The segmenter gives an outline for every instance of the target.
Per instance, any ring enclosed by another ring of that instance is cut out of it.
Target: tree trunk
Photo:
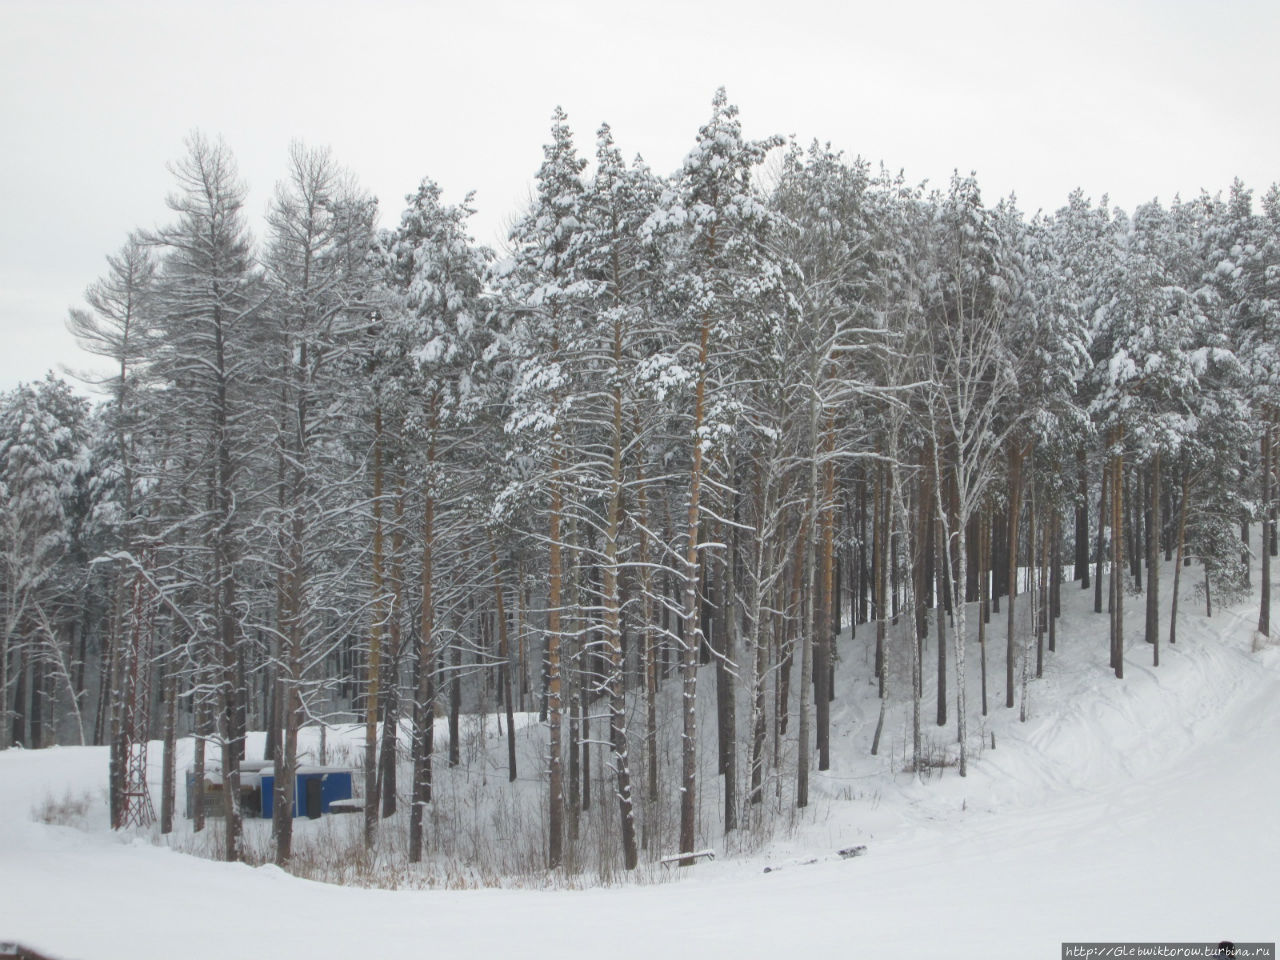
[[[558,443],[552,456],[550,489],[549,542],[549,582],[546,647],[547,671],[547,719],[549,731],[549,778],[548,867],[556,870],[563,862],[564,820],[562,725],[563,708],[562,693],[562,667],[560,654],[562,589],[563,585],[561,535],[560,531],[563,507],[560,473],[563,464]]]
[[[194,787],[192,801],[193,832],[198,833],[204,829],[206,820],[205,811],[206,754],[208,733],[207,710],[202,694],[196,693],[194,708],[195,733],[193,739],[193,775]],[[197,686],[202,678],[198,673],[195,679]]]
[[[366,671],[365,704],[364,809],[364,843],[367,849],[373,847],[378,817],[377,763],[377,728],[381,663],[381,639],[385,619],[383,557],[383,431],[382,410],[379,404],[374,412],[372,568],[372,620]]]
[[[815,698],[816,742],[819,757],[818,770],[823,771],[830,769],[830,693],[834,634],[832,610],[834,582],[833,576],[835,507],[834,500],[835,467],[833,458],[835,441],[834,424],[828,418],[822,444],[824,458],[819,520],[821,559],[816,599],[820,601],[816,619]]]
[[[1122,507],[1123,501],[1123,459],[1119,446],[1122,436],[1117,430],[1114,442],[1116,451],[1113,456],[1111,484],[1112,492],[1111,506],[1112,512],[1112,566],[1111,575],[1112,597],[1112,666],[1117,678],[1123,678],[1123,666],[1124,644],[1123,636],[1124,560],[1124,531]]]
[[[517,646],[519,693],[519,707],[521,712],[528,712],[527,701],[530,690],[527,645],[527,632],[528,587],[524,571],[523,560],[517,562],[515,595],[517,606],[516,616],[517,632]]]
[[[432,677],[435,665],[433,580],[434,574],[434,524],[435,496],[431,485],[435,458],[436,404],[433,395],[428,410],[430,430],[427,448],[427,480],[424,484],[423,529],[422,537],[420,634],[417,654],[413,722],[413,768],[409,836],[409,860],[416,864],[422,858],[425,805],[431,801],[431,756],[434,744],[434,702]]]
[[[1003,513],[997,513],[993,508],[992,512],[990,537],[988,541],[990,554],[989,563],[991,574],[991,614],[1001,614],[1000,598],[1007,590],[1004,580],[1008,575],[1007,550],[1007,533],[1006,518]]]
[[[1247,511],[1241,518],[1241,540],[1242,544],[1241,561],[1245,575],[1245,589],[1252,589],[1251,563],[1252,558],[1249,543],[1250,536],[1249,531],[1250,524]]]
[[[698,614],[698,597],[700,501],[704,467],[701,435],[705,412],[711,319],[708,315],[703,317],[701,326],[692,430],[692,457],[687,514],[687,540],[684,567],[682,678],[682,759],[679,852],[689,854],[694,852],[696,844],[697,806],[697,670],[702,637]],[[696,859],[688,855],[680,859],[679,866],[692,866]]]
[[[1189,472],[1184,467],[1181,485],[1181,501],[1179,507],[1179,516],[1177,536],[1177,548],[1171,606],[1169,642],[1172,646],[1176,641],[1177,612],[1179,599],[1180,581],[1185,549],[1185,536],[1189,487]]]
[[[1080,581],[1082,590],[1090,587],[1089,566],[1088,482],[1088,473],[1084,446],[1077,447],[1076,457],[1078,480],[1077,498],[1075,508],[1074,559],[1074,568],[1073,579]]]
[[[713,560],[707,564],[705,583],[706,609],[710,610],[710,616],[704,619],[704,630],[708,639],[707,647],[712,655],[715,667],[715,683],[717,750],[716,775],[723,776],[726,767],[728,750],[727,712],[730,695],[730,677],[725,658],[726,653],[725,640],[728,606],[725,598],[727,574],[724,563]],[[727,542],[727,527],[717,523],[713,536],[719,542]]]
[[[622,451],[623,445],[621,379],[614,386],[610,488],[605,541],[603,572],[604,640],[607,652],[608,674],[606,683],[610,713],[610,736],[616,780],[622,844],[625,870],[634,870],[638,862],[638,856],[627,731],[618,557],[618,539],[621,525],[623,490]],[[620,377],[622,331],[620,318],[614,327],[614,366]],[[511,740],[512,776],[514,780],[514,740]]]
[[[162,785],[160,828],[162,834],[172,833],[176,803],[176,768],[178,676],[175,668],[170,664],[165,670],[165,677],[163,682],[164,696],[163,714]]]
[[[721,712],[721,727],[725,746],[723,762],[724,792],[724,821],[726,834],[738,828],[737,767],[736,686],[738,647],[738,627],[736,617],[736,593],[732,559],[737,555],[737,525],[729,533],[729,548],[723,577],[721,598],[724,608],[722,619],[724,625],[722,645],[723,669],[726,691]],[[735,494],[734,520],[737,521],[737,502]]]
[[[124,796],[128,750],[124,741],[123,720],[124,714],[123,661],[126,582],[122,570],[117,569],[114,610],[110,623],[110,646],[109,691],[105,694],[109,744],[109,804],[112,828],[117,829],[123,826]],[[201,818],[196,830],[203,828],[203,814]],[[14,697],[20,695],[22,688],[19,684]],[[0,723],[6,731],[10,730],[8,723]],[[16,728],[12,740],[17,739]]]
[[[986,639],[987,609],[989,600],[990,584],[989,568],[990,560],[991,520],[989,508],[984,507],[979,516],[978,550],[979,576],[979,601],[978,638],[980,658],[981,700],[981,712],[984,717],[988,715],[988,685]]]
[[[885,697],[885,642],[886,638],[884,585],[885,555],[883,520],[887,505],[884,478],[885,473],[883,465],[878,463],[876,469],[876,483],[873,498],[872,567],[871,597],[876,626],[874,669],[878,682],[878,696],[882,701]]]
[[[872,756],[879,754],[879,742],[884,731],[884,719],[888,711],[888,658],[884,657],[883,578],[879,573],[885,567],[878,553],[883,540],[882,517],[888,513],[887,499],[883,497],[884,475],[884,465],[878,465],[876,472],[876,504],[874,504],[873,537],[876,548],[872,555],[877,557],[877,575],[873,585],[874,601],[876,605],[876,650],[879,655],[876,659],[876,679],[879,686],[879,712],[876,718],[876,732],[872,737]],[[915,730],[919,732],[919,693],[915,688],[915,657],[912,657],[913,677],[911,681],[911,699],[915,705]],[[919,754],[919,744],[916,744],[916,752],[910,762],[915,764],[915,759]],[[913,650],[917,649],[914,635],[909,641]]]
[[[920,456],[920,474],[914,497],[916,510],[914,536],[908,536],[908,550],[910,558],[911,576],[913,632],[917,658],[922,662],[929,624],[928,618],[934,592],[933,578],[936,574],[933,552],[935,548],[933,474],[927,454],[922,450]],[[916,679],[916,694],[923,696],[922,675]],[[904,533],[910,529],[903,523]],[[889,544],[893,544],[893,537],[888,537]]]
[[[1006,709],[1014,706],[1015,666],[1016,658],[1015,635],[1015,599],[1017,591],[1018,523],[1020,513],[1022,448],[1015,442],[1010,445],[1009,458],[1008,568],[1007,637],[1006,654]]]
[[[1098,517],[1098,529],[1096,547],[1096,560],[1094,584],[1094,613],[1101,613],[1103,608],[1102,600],[1104,576],[1105,548],[1105,531],[1109,514],[1109,485],[1110,467],[1104,464],[1101,469],[1100,495]],[[1112,612],[1110,598],[1108,602],[1108,612]]]
[[[857,548],[857,614],[854,619],[859,623],[866,623],[870,620],[869,605],[871,586],[871,573],[868,561],[868,544],[874,542],[875,532],[868,539],[867,524],[868,520],[867,499],[869,482],[864,468],[858,487],[858,514],[859,532]]]
[[[1036,495],[1036,483],[1029,484],[1028,495],[1028,565],[1026,591],[1031,629],[1023,646],[1021,662],[1021,686],[1020,721],[1024,723],[1029,719],[1030,636],[1038,632],[1039,618],[1038,604],[1039,594],[1036,584],[1037,562],[1037,553],[1035,539],[1035,531],[1037,510]]]
[[[821,508],[819,484],[819,410],[816,393],[811,392],[808,402],[809,472],[807,488],[808,509],[801,536],[804,547],[804,608],[801,635],[801,675],[798,720],[796,807],[803,808],[808,805],[811,724],[809,704],[814,678],[814,632],[816,623],[818,526]]]
[[[1263,637],[1270,637],[1271,563],[1274,522],[1272,518],[1272,437],[1273,429],[1272,418],[1264,414],[1261,447],[1261,481],[1262,533],[1260,546],[1261,564],[1261,588],[1258,631]]]
[[[1028,540],[1031,551],[1031,569],[1034,582],[1030,589],[1035,591],[1037,600],[1033,622],[1036,641],[1036,666],[1035,675],[1037,679],[1043,679],[1043,673],[1047,619],[1045,615],[1048,597],[1046,572],[1049,548],[1047,526],[1042,517],[1038,516],[1033,502],[1033,507],[1029,514]],[[1037,549],[1037,534],[1040,542]]]
[[[959,747],[959,776],[967,776],[967,714],[966,641],[966,604],[962,598],[956,597],[953,608],[953,630],[957,699],[957,732]],[[966,540],[966,524],[962,518],[956,525],[957,547],[957,559],[956,582],[962,584],[966,582],[967,549]]]
[[[942,499],[940,478],[935,472],[935,508],[937,512],[934,525],[936,550],[935,557],[936,612],[937,666],[936,724],[940,727],[946,725],[948,713],[947,701],[946,644],[947,575],[948,557],[946,519]]]
[[[801,540],[803,552],[803,611],[800,635],[801,649],[801,670],[798,711],[796,806],[802,809],[808,805],[808,782],[810,763],[810,700],[813,684],[813,634],[815,615],[816,546],[814,542],[814,522],[817,506],[811,498],[801,529]],[[810,479],[810,492],[816,492],[816,461],[810,460],[813,468]]]
[[[1148,483],[1150,517],[1147,550],[1146,641],[1153,646],[1153,666],[1159,666],[1159,612],[1158,608],[1159,590],[1161,507],[1161,455],[1158,449],[1153,457]]]
[[[771,469],[774,463],[775,447],[771,441],[765,467],[771,470],[768,475],[758,474],[756,489],[757,510],[748,601],[748,645],[753,652],[752,687],[752,735],[749,802],[753,806],[762,804],[767,724],[766,698],[771,616],[765,607],[765,583],[772,583],[772,538],[766,535],[774,528],[774,478]]]
[[[397,810],[398,743],[400,723],[400,668],[402,645],[402,619],[405,606],[404,585],[404,509],[405,495],[402,475],[397,471],[391,555],[391,607],[388,626],[388,641],[386,677],[383,693],[383,719],[380,780],[382,804],[381,817],[391,817]]]
[[[1206,617],[1211,618],[1212,616],[1210,566],[1207,562],[1203,564],[1204,576],[1204,587],[1206,606]]]
[[[923,664],[919,640],[913,628],[906,637],[910,650],[912,755],[911,768],[915,773],[919,773],[923,762],[922,693]],[[904,532],[910,530],[911,522],[906,498],[898,467],[898,437],[891,433],[890,442],[888,475],[885,507],[882,513],[883,530],[882,542],[890,543],[891,503],[897,511],[901,528]],[[913,595],[909,600],[913,606],[921,602]],[[914,595],[914,578],[908,578],[908,582]]]
[[[658,653],[654,617],[652,572],[648,532],[649,528],[646,483],[643,467],[637,467],[636,489],[636,502],[638,522],[641,606],[642,656],[645,690],[645,734],[647,775],[646,796],[650,805],[658,802],[658,755],[657,732]]]
[[[583,691],[581,701],[582,716],[581,731],[581,811],[589,811],[591,804],[592,756],[591,752],[592,740],[590,728],[591,712],[591,697],[589,691],[589,683],[585,675],[581,677],[579,687]]]
[[[776,713],[776,731],[779,736],[785,735],[789,728],[789,702],[797,632],[795,611],[800,610],[803,600],[805,543],[804,538],[804,519],[801,515],[795,541],[795,550],[790,562],[791,583],[789,603],[785,609],[790,612],[779,614],[778,627],[775,631],[780,643],[780,675],[778,683],[779,703]]]
[[[569,704],[568,783],[566,808],[567,818],[567,830],[571,851],[579,836],[579,824],[581,808],[581,777],[582,735],[581,726],[583,711],[583,706],[577,682],[570,682]],[[566,662],[571,662],[571,657],[565,657]]]
[[[889,509],[889,496],[886,490],[886,467],[878,455],[873,503],[872,537],[873,541],[873,579],[871,584],[872,600],[876,621],[876,648],[875,667],[880,705],[871,751],[873,756],[878,754],[887,708],[887,660],[885,649],[886,630],[884,614],[885,565],[884,556],[885,528]],[[915,688],[915,678],[913,672],[912,685],[913,702],[918,704],[918,693]],[[877,454],[882,454],[882,445],[877,443]],[[914,635],[909,641],[914,649],[915,641]]]
[[[1150,520],[1148,508],[1147,483],[1147,474],[1139,468],[1131,469],[1132,485],[1126,491],[1128,498],[1127,514],[1131,517],[1129,527],[1130,561],[1135,591],[1140,592],[1144,590],[1143,575],[1146,553],[1146,543],[1150,533]]]
[[[1060,515],[1055,508],[1051,517],[1050,538],[1051,542],[1049,615],[1048,630],[1048,647],[1050,652],[1056,652],[1056,621],[1061,615],[1061,585],[1063,577],[1061,554],[1061,534]]]
[[[512,686],[510,680],[511,656],[500,566],[496,546],[491,539],[491,561],[494,579],[493,583],[499,644],[499,685],[505,708],[507,727],[508,781],[514,783],[517,777],[516,737],[514,727],[514,714]]]
[[[454,639],[448,645],[450,659],[448,673],[448,694],[449,698],[448,717],[449,740],[447,762],[449,767],[457,767],[460,763],[461,732],[460,727],[461,703],[462,646],[460,640],[463,623],[464,613],[460,611],[456,616]]]

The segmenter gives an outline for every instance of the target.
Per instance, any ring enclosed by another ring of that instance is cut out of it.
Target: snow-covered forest
[[[197,793],[216,769],[226,813],[207,825],[197,796],[193,829],[220,831],[216,850],[231,861],[248,857],[238,778],[249,740],[279,769],[268,857],[293,863],[293,772],[347,730],[362,783],[363,844],[395,846],[409,862],[459,857],[432,828],[433,787],[454,774],[482,780],[475,804],[517,789],[536,799],[537,816],[510,818],[508,843],[538,851],[538,868],[625,872],[793,822],[836,753],[881,754],[895,735],[892,710],[909,718],[900,751],[906,770],[961,778],[989,743],[988,717],[1034,714],[1033,689],[1064,644],[1063,593],[1082,590],[1111,643],[1088,653],[1122,681],[1126,664],[1158,665],[1177,638],[1179,596],[1205,610],[1256,599],[1257,635],[1269,639],[1280,368],[1280,187],[1256,197],[1247,185],[1128,211],[1073,193],[1056,212],[1027,215],[1012,198],[990,202],[971,175],[931,189],[823,146],[743,139],[736,110],[720,91],[680,170],[665,176],[621,155],[605,125],[585,149],[557,110],[529,209],[514,212],[507,249],[487,250],[469,236],[470,201],[448,206],[430,178],[409,195],[395,227],[379,228],[379,205],[325,149],[293,147],[259,239],[247,227],[248,200],[228,145],[196,134],[172,168],[171,223],[131,234],[68,322],[82,345],[112,364],[94,405],[52,375],[0,396],[0,749],[108,744],[112,825],[146,821],[151,800],[130,792],[150,740],[161,741],[158,829],[172,831],[181,807],[179,745],[189,736]],[[873,685],[880,711],[835,743],[832,718],[857,686]],[[837,639],[859,637],[874,651],[867,663],[840,663]],[[469,749],[477,723],[501,732],[506,750]]]

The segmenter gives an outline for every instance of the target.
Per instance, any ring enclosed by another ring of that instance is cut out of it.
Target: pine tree
[[[475,471],[465,468],[466,454],[456,452],[489,399],[485,392],[486,351],[494,344],[492,334],[484,325],[486,306],[481,290],[490,252],[476,246],[466,231],[466,221],[472,214],[469,195],[459,207],[442,204],[440,187],[425,179],[408,201],[397,229],[381,241],[385,250],[384,277],[380,298],[389,336],[404,345],[411,363],[402,378],[408,474],[418,477],[422,508],[419,634],[416,654],[412,726],[412,771],[409,856],[414,863],[422,858],[425,806],[431,799],[435,674],[435,663],[441,651],[436,618],[440,585],[437,572],[450,558],[441,548],[449,543],[459,490],[476,485]]]
[[[780,287],[783,272],[768,255],[761,238],[770,218],[767,209],[753,191],[753,173],[780,140],[744,141],[736,111],[720,88],[713,99],[711,119],[700,129],[694,147],[686,158],[677,185],[679,207],[670,216],[681,221],[679,273],[671,280],[682,308],[678,314],[676,338],[684,368],[689,371],[692,397],[688,408],[689,479],[683,545],[682,756],[680,853],[692,854],[696,844],[697,750],[697,670],[703,634],[699,616],[698,592],[701,563],[707,553],[700,544],[703,488],[712,457],[729,433],[737,404],[726,390],[728,377],[721,366],[726,348],[732,348],[753,325],[753,308]],[[680,865],[692,865],[693,857],[683,857]]]
[[[956,176],[939,210],[935,273],[929,280],[929,298],[936,318],[929,324],[925,359],[931,375],[926,399],[933,451],[933,494],[943,541],[939,553],[942,567],[956,566],[948,574],[951,590],[961,776],[967,773],[966,599],[969,555],[968,530],[997,474],[1001,451],[1019,443],[1032,410],[1028,388],[1038,338],[1018,296],[1023,280],[1017,254],[1024,228],[1008,208],[992,213],[983,207],[975,180]],[[938,597],[938,617],[943,618],[943,598]],[[944,682],[939,676],[940,704]]]
[[[115,714],[110,737],[109,792],[113,824],[118,822],[125,776],[118,711],[127,694],[115,692],[116,681],[124,680],[114,670],[120,652],[113,641],[123,635],[126,608],[122,593],[136,552],[141,511],[137,503],[138,433],[143,430],[148,416],[145,391],[146,363],[152,351],[156,265],[149,246],[135,233],[115,256],[108,256],[109,272],[85,292],[89,310],[72,309],[67,326],[83,349],[112,361],[117,373],[99,382],[109,390],[115,461],[121,473],[119,489],[121,515],[117,520],[120,542],[109,545],[122,551],[125,561],[114,573],[117,582],[116,601],[112,606],[113,623],[106,630],[109,647],[104,652],[101,702],[108,701]]]
[[[617,788],[624,866],[629,870],[636,868],[638,857],[625,692],[622,610],[626,472],[624,461],[628,451],[644,449],[643,437],[633,432],[644,421],[637,404],[640,381],[638,370],[648,351],[643,332],[651,327],[645,312],[654,294],[655,250],[642,240],[642,229],[657,202],[657,185],[642,164],[628,170],[614,143],[609,126],[603,125],[597,136],[597,171],[583,199],[583,232],[576,238],[582,252],[582,273],[598,283],[595,302],[583,330],[586,348],[595,354],[585,359],[604,388],[579,400],[574,414],[580,433],[592,439],[578,447],[584,454],[576,466],[584,476],[588,500],[579,511],[580,522],[593,528],[603,541],[598,559],[601,571],[599,597],[591,605],[599,610],[599,644],[605,671],[597,684],[608,699],[612,761]]]
[[[544,146],[544,161],[539,171],[535,202],[511,233],[511,260],[499,265],[499,279],[512,319],[507,337],[516,367],[506,431],[539,463],[539,480],[545,483],[549,578],[546,613],[547,715],[550,734],[548,864],[553,869],[563,864],[565,808],[563,762],[564,675],[561,644],[565,578],[565,471],[570,467],[563,419],[573,399],[565,355],[578,322],[581,298],[590,290],[578,271],[574,238],[581,225],[583,159],[577,155],[565,113],[558,107],[553,116],[551,142]]]
[[[278,511],[272,513],[270,536],[277,554],[278,676],[275,693],[280,724],[273,807],[277,862],[284,864],[291,857],[299,730],[312,686],[316,643],[325,629],[321,598],[333,589],[318,561],[320,552],[328,546],[326,532],[315,527],[315,518],[342,510],[334,495],[343,488],[325,454],[345,424],[336,410],[351,401],[340,355],[363,328],[361,304],[368,299],[365,263],[375,206],[352,186],[326,150],[309,149],[297,142],[290,146],[287,179],[278,186],[268,219],[270,231],[266,262],[272,298],[266,315],[272,341],[271,369],[264,372],[270,392],[279,398],[274,427]]]
[[[217,732],[221,745],[227,860],[242,858],[239,765],[244,750],[244,692],[240,679],[245,634],[237,592],[250,490],[239,482],[256,432],[249,422],[257,410],[252,401],[260,353],[259,312],[264,298],[242,214],[246,194],[228,147],[195,134],[188,138],[186,156],[171,168],[179,189],[168,198],[178,222],[147,239],[162,248],[157,293],[157,334],[156,373],[171,386],[167,415],[187,444],[188,468],[204,478],[201,503],[188,501],[180,521],[198,527],[207,558],[200,573],[203,609],[198,614],[208,631],[208,642],[200,637],[196,660],[206,668],[215,695]]]
[[[11,745],[8,661],[15,652],[39,678],[55,677],[63,682],[82,744],[84,731],[77,695],[71,679],[71,660],[60,625],[67,615],[62,607],[73,600],[77,578],[66,568],[71,556],[78,489],[89,469],[87,401],[74,395],[67,384],[49,375],[41,383],[20,385],[12,393],[0,396],[0,671],[0,750]],[[23,747],[46,747],[43,710],[37,707],[21,717],[28,732]],[[33,682],[33,690],[43,697],[44,683]]]

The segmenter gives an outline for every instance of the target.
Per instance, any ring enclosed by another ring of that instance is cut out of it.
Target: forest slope
[[[994,703],[989,721],[971,720],[987,742],[963,780],[949,767],[922,781],[900,771],[901,763],[866,757],[875,700],[861,661],[864,638],[843,642],[840,683],[866,688],[836,701],[845,705],[833,717],[833,768],[817,777],[810,815],[759,851],[670,872],[674,882],[577,891],[353,889],[299,880],[275,868],[210,862],[105,830],[105,750],[61,748],[0,754],[0,935],[66,958],[223,958],[231,941],[257,954],[312,957],[399,956],[426,950],[464,958],[512,952],[528,957],[650,957],[670,951],[703,958],[759,956],[766,947],[925,957],[1055,957],[1063,940],[1275,940],[1274,906],[1280,893],[1280,826],[1274,812],[1280,784],[1280,648],[1253,649],[1253,604],[1180,614],[1179,639],[1154,670],[1145,644],[1130,642],[1125,681],[1114,680],[1106,668],[1106,617],[1091,613],[1091,594],[1067,589],[1058,653],[1049,658],[1044,681],[1032,682],[1029,720]],[[34,823],[36,814],[63,797],[87,797],[87,809],[65,815],[77,827]],[[992,676],[1003,677],[1002,644],[992,644]],[[842,860],[836,850],[866,843],[866,855]],[[901,717],[891,745],[901,752]]]

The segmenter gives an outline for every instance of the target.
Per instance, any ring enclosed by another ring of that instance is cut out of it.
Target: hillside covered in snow
[[[291,877],[272,865],[223,864],[182,852],[194,842],[188,820],[167,840],[153,830],[110,832],[107,821],[106,748],[70,747],[0,753],[0,935],[65,958],[222,957],[234,943],[281,955],[341,958],[361,952],[384,956],[426,950],[476,957],[510,949],[534,957],[753,956],[778,949],[960,958],[1056,956],[1062,941],[1273,941],[1280,835],[1274,800],[1280,793],[1280,648],[1255,648],[1251,605],[1183,612],[1178,640],[1152,669],[1147,646],[1131,644],[1123,682],[1106,669],[1105,615],[1093,614],[1086,591],[1067,591],[1058,647],[1041,680],[1031,681],[1028,717],[998,706],[981,726],[984,743],[963,779],[952,764],[916,776],[906,768],[902,741],[910,732],[904,711],[889,720],[881,757],[868,755],[877,699],[864,671],[869,641],[843,638],[840,677],[858,692],[834,717],[832,769],[815,776],[813,803],[789,825],[746,849],[716,843],[718,857],[688,869],[660,868],[600,889],[431,889],[388,849],[363,871],[400,889],[345,887]],[[298,823],[300,851],[312,843],[359,850],[359,816],[328,816]],[[491,716],[486,724],[490,774],[501,781],[505,745]],[[928,731],[941,763],[954,762],[953,725]],[[503,857],[477,849],[470,872],[455,879],[470,886]],[[519,728],[523,751],[545,750],[545,727],[534,722]],[[439,788],[446,804],[467,789],[445,773]],[[501,847],[507,823],[489,823],[487,843]],[[717,798],[707,797],[703,815],[714,818]],[[526,803],[536,809],[538,792],[525,790]]]

